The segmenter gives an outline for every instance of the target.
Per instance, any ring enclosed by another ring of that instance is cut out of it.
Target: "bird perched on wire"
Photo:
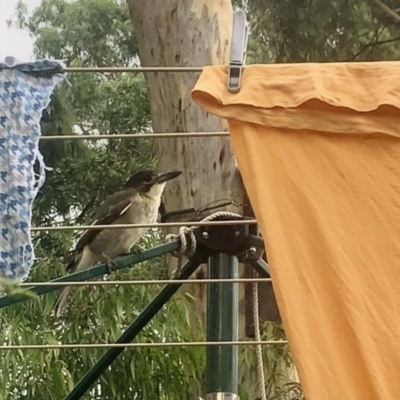
[[[175,171],[164,173],[159,173],[152,171],[141,171],[134,174],[126,183],[122,190],[112,195],[100,206],[95,215],[93,225],[132,224],[151,224],[157,221],[162,195],[166,182],[181,175],[182,171]],[[87,269],[98,263],[107,263],[111,272],[114,268],[113,259],[120,255],[128,252],[137,241],[147,232],[148,228],[118,228],[114,229],[93,229],[85,231],[77,243],[66,269],[70,274]],[[54,311],[56,318],[61,315],[73,287],[69,286],[63,288],[54,305]]]

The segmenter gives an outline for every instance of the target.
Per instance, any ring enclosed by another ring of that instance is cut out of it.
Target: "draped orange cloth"
[[[265,240],[279,309],[307,400],[400,400],[400,122],[400,62],[258,65],[245,67],[240,92],[234,95],[227,91],[227,67],[219,66],[204,69],[192,93],[194,100],[206,110],[228,120],[235,153],[248,194]]]

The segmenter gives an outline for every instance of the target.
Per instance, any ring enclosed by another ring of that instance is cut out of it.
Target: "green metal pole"
[[[54,291],[62,289],[62,286],[51,285],[52,282],[65,282],[67,287],[68,282],[76,282],[89,280],[109,273],[109,267],[105,264],[101,264],[101,265],[82,271],[71,274],[49,281],[49,285],[43,286],[35,286],[25,289],[39,296]],[[180,242],[177,240],[172,242],[155,247],[140,253],[133,254],[118,258],[114,262],[117,270],[124,268],[132,268],[137,264],[147,260],[162,256],[177,250],[180,248]],[[32,299],[29,297],[15,296],[9,295],[0,298],[0,309],[21,302]]]
[[[207,296],[207,341],[238,341],[239,296],[238,283],[213,283],[208,285]],[[238,400],[238,346],[208,346],[206,352],[206,387],[207,393],[206,400]],[[222,253],[217,255],[210,257],[208,264],[208,277],[211,279],[238,279],[239,275],[238,258]]]
[[[182,284],[167,284],[118,339],[115,343],[129,343],[136,337],[158,312],[171,298],[199,266],[204,261],[202,256],[195,254],[183,267],[180,276],[174,279],[182,280]],[[74,388],[63,400],[80,400],[85,394],[95,383],[99,378],[110,366],[120,354],[124,351],[125,347],[120,347],[109,349],[78,383]]]

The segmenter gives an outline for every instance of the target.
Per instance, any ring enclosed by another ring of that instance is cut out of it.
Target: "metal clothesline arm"
[[[105,264],[101,264],[101,265],[79,272],[58,278],[48,282],[49,286],[33,286],[25,290],[35,293],[35,294],[40,296],[62,288],[62,286],[51,285],[52,282],[58,283],[61,282],[65,282],[66,286],[70,282],[83,281],[92,279],[109,273],[109,267]],[[114,262],[116,270],[133,267],[137,264],[142,262],[148,260],[176,251],[180,248],[180,242],[177,240],[172,242],[152,248],[141,253],[137,253],[123,257],[117,258]],[[25,297],[9,295],[4,297],[0,298],[0,309],[30,299]]]
[[[119,338],[115,343],[129,343],[136,337],[158,312],[171,298],[178,290],[182,285],[195,271],[204,260],[202,257],[196,256],[185,264],[180,275],[177,279],[183,282],[178,285],[170,284],[164,287],[159,293],[149,304],[145,309],[133,322]],[[117,348],[110,348],[88,372],[68,395],[63,400],[79,400],[92,386],[107,369],[124,350],[126,347],[119,347]]]
[[[105,275],[109,273],[109,267],[105,264],[100,265],[80,272],[78,272],[68,275],[49,281],[47,285],[41,284],[37,286],[27,287],[26,290],[39,296],[43,295],[62,288],[61,283],[65,283],[65,287],[71,282],[78,282],[90,280],[97,277]],[[136,264],[171,253],[180,249],[180,241],[175,239],[175,241],[152,248],[141,253],[136,253],[123,257],[117,258],[114,262],[116,270],[134,267]],[[29,300],[30,298],[20,296],[8,295],[0,298],[0,309],[10,306],[17,303]],[[252,246],[259,248],[264,248],[263,240],[259,237],[250,234],[249,239]],[[52,285],[52,283],[57,283],[57,285]]]
[[[196,251],[183,268],[177,280],[181,281],[179,285],[175,284],[167,284],[119,338],[116,343],[128,343],[135,339],[136,337],[157,313],[171,298],[185,281],[192,275],[201,264],[212,259],[219,261],[213,266],[209,266],[210,271],[216,269],[220,263],[222,255],[218,256],[222,251],[226,254],[224,259],[234,260],[231,266],[235,268],[233,275],[229,273],[229,278],[237,278],[237,267],[238,259],[234,254],[245,254],[254,246],[262,249],[264,245],[261,238],[251,234],[251,227],[240,224],[236,225],[208,227],[204,226],[193,230],[191,240],[196,240]],[[125,347],[115,347],[109,349],[83,378],[64,400],[79,400],[96,382],[100,377],[123,351]],[[238,284],[230,283],[213,284],[214,289],[226,288],[233,288],[225,296],[233,301],[232,309],[229,315],[236,315],[238,303]],[[232,344],[224,353],[235,361],[237,357],[237,348]],[[234,373],[227,385],[234,390],[236,386]],[[215,352],[211,352],[212,357],[208,357],[208,361],[219,360]],[[225,339],[226,330],[223,335],[216,335],[217,342]],[[221,271],[230,269],[230,265],[219,265]],[[234,343],[237,338],[237,334],[226,338]],[[224,278],[223,274],[217,274],[216,278]],[[219,306],[219,314],[225,311]],[[234,316],[231,321],[234,326]],[[210,391],[215,388],[210,386]],[[238,220],[245,218],[240,216]],[[220,219],[225,218],[221,215]]]

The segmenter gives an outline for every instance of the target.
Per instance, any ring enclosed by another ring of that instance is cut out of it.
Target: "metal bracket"
[[[234,225],[206,226],[200,226],[193,231],[196,238],[198,252],[209,256],[218,253],[225,253],[231,255],[240,256],[249,251],[252,245],[250,240],[251,234],[254,230],[253,225]],[[215,220],[216,221],[232,220],[232,217],[222,217]],[[233,219],[241,220],[252,219],[248,217],[238,217]]]
[[[241,10],[239,10],[234,13],[233,20],[231,47],[230,59],[228,75],[228,91],[232,93],[236,93],[240,91],[243,66],[245,62],[249,32],[249,28],[245,13]]]
[[[241,257],[239,259],[240,262],[250,266],[253,267],[262,278],[270,278],[270,270],[269,265],[253,250],[251,249],[248,251]]]

